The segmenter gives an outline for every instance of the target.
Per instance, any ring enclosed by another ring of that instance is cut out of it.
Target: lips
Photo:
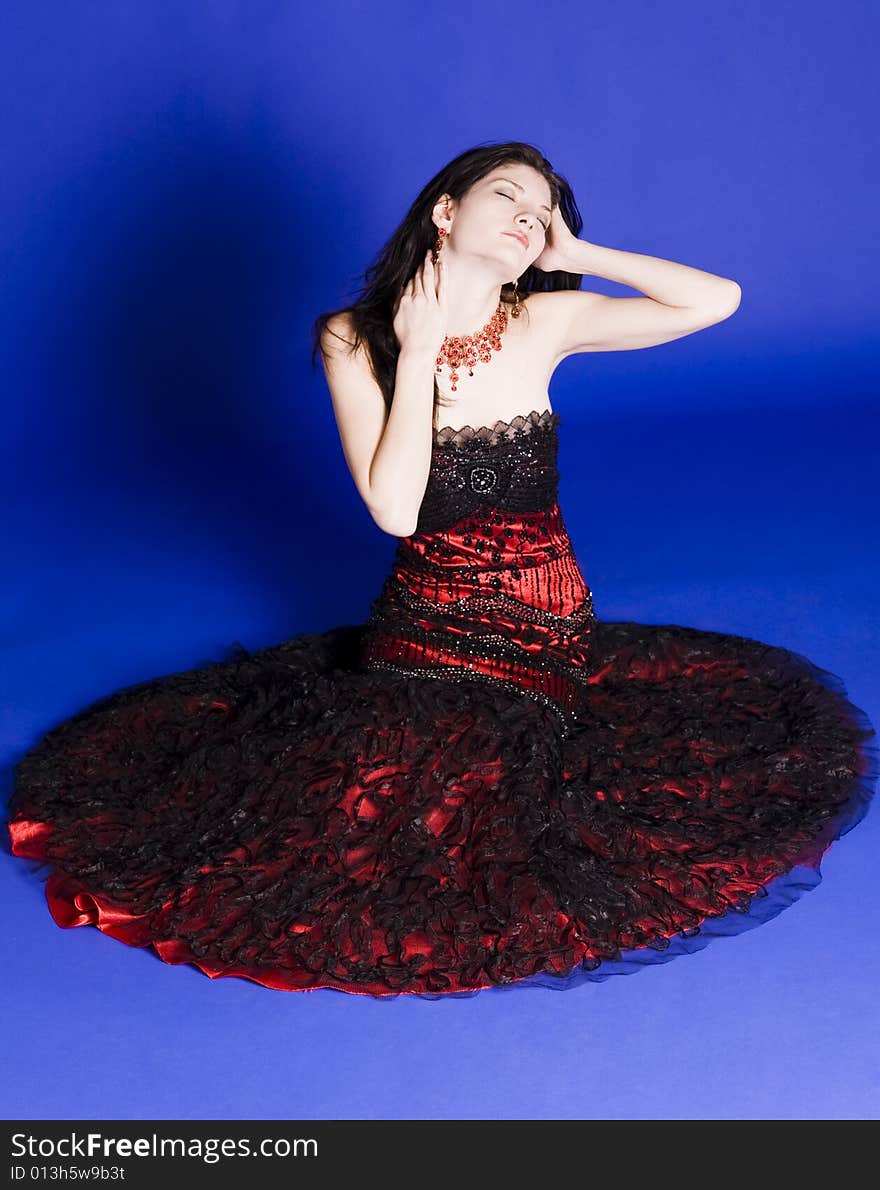
[[[504,234],[510,235],[518,239],[521,244],[525,247],[528,248],[528,243],[527,239],[523,236],[517,233],[505,232]]]

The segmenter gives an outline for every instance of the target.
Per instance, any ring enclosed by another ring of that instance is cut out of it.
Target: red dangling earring
[[[522,307],[522,301],[518,289],[518,278],[514,282],[514,302],[511,314],[512,318],[518,318],[520,315]]]
[[[443,242],[442,238],[447,234],[446,229],[438,228],[438,233],[433,250],[433,262],[436,263],[439,258],[442,248]]]

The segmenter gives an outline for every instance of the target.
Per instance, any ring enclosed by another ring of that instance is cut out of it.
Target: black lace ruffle
[[[542,411],[534,410],[525,415],[518,415],[509,422],[500,419],[491,425],[475,428],[468,425],[457,429],[448,426],[435,430],[433,435],[435,444],[439,446],[453,445],[462,446],[474,442],[486,445],[494,445],[504,439],[510,439],[522,433],[526,434],[535,428],[556,427],[561,419],[556,411],[547,409]]]

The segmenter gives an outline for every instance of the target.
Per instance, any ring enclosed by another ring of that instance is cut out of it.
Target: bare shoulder
[[[351,311],[342,311],[331,316],[327,321],[321,335],[320,340],[321,353],[325,361],[336,358],[340,353],[348,354],[355,344],[355,333]]]
[[[729,291],[725,289],[717,307],[683,307],[668,305],[649,297],[612,297],[586,290],[557,290],[530,294],[528,301],[534,320],[534,333],[555,364],[569,355],[582,352],[629,350],[653,346],[680,338],[724,320],[738,308],[740,297],[738,285],[732,282]]]
[[[528,329],[529,349],[532,354],[536,353],[546,361],[548,372],[552,372],[564,356],[560,351],[561,337],[559,331],[559,326],[562,315],[561,304],[554,300],[561,291],[539,291],[529,294],[525,306],[528,316]]]

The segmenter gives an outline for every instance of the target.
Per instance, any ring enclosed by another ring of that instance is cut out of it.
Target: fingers
[[[445,266],[443,262],[439,260],[435,263],[429,252],[426,262],[426,271],[428,279],[428,290],[437,302],[440,300],[441,292],[441,287],[445,278]]]
[[[433,267],[430,250],[426,255],[421,268],[418,273],[420,287],[422,295],[427,296],[429,292],[433,292]]]
[[[446,270],[445,261],[439,261],[435,270],[436,276],[436,296],[439,303],[444,303],[446,296]]]
[[[404,292],[408,298],[414,298],[420,295],[426,297],[430,294],[436,297],[440,279],[445,270],[438,264],[435,268],[430,251],[426,255],[421,265],[405,287]]]

